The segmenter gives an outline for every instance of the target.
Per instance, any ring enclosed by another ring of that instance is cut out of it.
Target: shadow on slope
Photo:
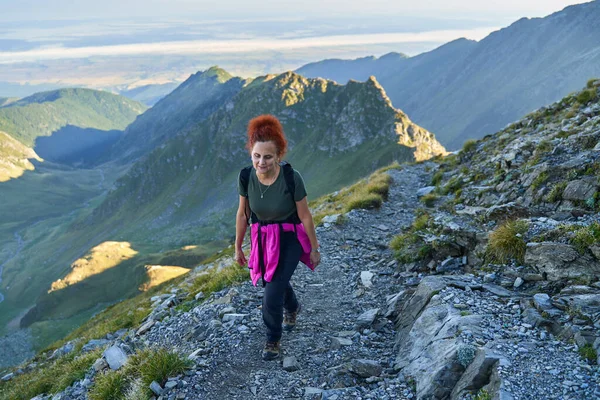
[[[43,294],[37,299],[35,307],[30,309],[20,322],[22,328],[31,327],[35,337],[35,347],[42,348],[63,337],[94,314],[108,306],[124,299],[129,298],[158,285],[191,269],[228,244],[223,241],[192,246],[188,246],[161,253],[152,253],[136,244],[130,247],[140,251],[130,258],[124,259],[112,267],[55,290]],[[96,254],[95,257],[109,257],[109,254]]]
[[[37,154],[44,159],[58,163],[79,167],[89,167],[95,165],[98,160],[115,144],[124,132],[116,129],[107,131],[93,128],[83,128],[72,125],[68,125],[50,134],[52,136],[41,136],[36,139],[34,148]]]

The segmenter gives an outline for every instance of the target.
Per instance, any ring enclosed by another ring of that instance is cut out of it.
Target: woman
[[[287,150],[287,144],[282,127],[277,118],[271,115],[261,115],[251,120],[248,125],[248,139],[247,144],[252,160],[252,166],[242,170],[238,179],[239,205],[236,218],[235,258],[239,265],[248,265],[254,286],[261,278],[265,289],[262,308],[263,320],[266,327],[266,341],[262,354],[263,359],[270,360],[277,358],[280,352],[280,341],[283,329],[290,331],[295,325],[297,314],[302,309],[289,282],[300,260],[313,270],[320,262],[320,257],[313,219],[308,207],[305,188],[302,176],[287,163],[280,163]],[[251,231],[251,250],[248,263],[241,248],[250,216],[252,220]]]

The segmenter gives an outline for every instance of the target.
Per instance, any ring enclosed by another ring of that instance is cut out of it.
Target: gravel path
[[[204,399],[277,399],[314,397],[391,399],[414,398],[413,393],[403,376],[393,369],[395,332],[393,323],[383,317],[376,319],[372,326],[362,329],[356,327],[358,315],[372,309],[386,310],[386,296],[399,291],[394,286],[395,262],[387,246],[391,237],[413,221],[413,209],[418,205],[413,190],[428,182],[423,166],[416,166],[405,172],[389,171],[394,180],[388,200],[380,210],[351,212],[344,226],[319,227],[317,232],[322,248],[322,264],[314,273],[301,264],[291,281],[303,306],[296,329],[282,337],[282,358],[268,363],[260,358],[264,337],[260,305],[263,288],[253,287],[248,282],[224,292],[224,296],[171,320],[147,334],[148,343],[171,346],[176,345],[185,352],[200,351],[196,372],[185,378],[186,384],[171,394]],[[358,360],[369,360],[384,370],[379,377],[364,378],[348,371],[356,368],[348,364],[361,365]],[[367,288],[361,282],[361,271],[373,271],[373,287]],[[238,320],[223,323],[220,317],[225,314],[244,314]],[[288,369],[286,357],[295,357],[296,364]],[[190,339],[181,344],[181,332]]]

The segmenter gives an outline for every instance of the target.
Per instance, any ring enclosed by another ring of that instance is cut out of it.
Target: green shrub
[[[181,374],[191,367],[192,362],[184,358],[179,354],[163,348],[152,348],[139,351],[130,357],[127,363],[118,371],[114,372],[110,371],[97,377],[94,384],[90,390],[90,400],[98,400],[142,398],[150,398],[153,394],[149,388],[150,384],[155,381],[163,387],[168,378]]]
[[[417,214],[415,219],[413,222],[411,231],[421,231],[427,228],[430,222],[430,218],[431,218],[429,214],[420,209],[415,213]]]
[[[576,110],[575,109],[571,109],[565,114],[565,118],[568,119],[574,118],[577,114]]]
[[[433,186],[437,186],[442,181],[444,173],[442,170],[438,170],[437,172],[433,174],[431,181],[431,185]]]
[[[464,144],[462,150],[463,153],[468,153],[472,151],[476,148],[477,142],[477,140],[472,139],[468,139]]]
[[[595,87],[595,83],[598,79],[596,78],[592,78],[588,80],[586,86],[589,90],[590,89]]]
[[[579,353],[581,357],[589,362],[589,363],[594,364],[597,362],[597,353],[593,346],[593,345],[588,343],[583,346],[579,348]]]
[[[376,194],[380,196],[385,200],[387,200],[389,192],[389,188],[392,181],[391,176],[384,174],[378,174],[371,178],[365,189],[367,194]]]
[[[548,173],[544,171],[545,172],[541,172],[533,181],[531,185],[531,187],[534,191],[535,190],[545,183],[548,179]]]
[[[419,200],[423,203],[428,207],[433,207],[436,201],[437,199],[438,201],[439,196],[432,192],[421,197]]]
[[[490,262],[505,263],[512,259],[522,263],[524,258],[526,248],[526,244],[522,236],[527,232],[528,226],[527,222],[520,220],[510,220],[507,221],[490,234],[488,245],[486,252],[486,259]]]
[[[596,99],[597,97],[597,90],[594,88],[589,88],[580,92],[578,96],[577,95],[577,100],[580,104],[584,105],[591,101]]]
[[[575,231],[573,236],[570,241],[573,246],[582,254],[591,246],[600,243],[600,223],[594,222],[589,225],[581,228]]]
[[[565,188],[566,188],[567,184],[566,182],[559,182],[553,186],[549,194],[548,195],[548,201],[553,202],[551,203],[557,202],[562,200],[562,196]]]
[[[448,182],[441,190],[441,194],[446,195],[450,193],[454,194],[454,193],[460,189],[462,189],[463,183],[462,179],[457,176],[453,176]]]
[[[484,389],[480,389],[474,399],[475,400],[492,400],[492,395]]]
[[[167,379],[182,373],[191,366],[191,361],[183,358],[179,354],[163,348],[160,348],[140,353],[136,360],[137,370],[144,386],[148,388],[153,381],[157,381],[162,387],[166,383]]]

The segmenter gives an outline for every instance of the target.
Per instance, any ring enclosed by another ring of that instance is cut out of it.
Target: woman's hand
[[[235,258],[237,262],[240,266],[245,266],[247,263],[247,261],[244,254],[242,249],[237,249],[235,253]]]
[[[315,267],[320,264],[321,256],[319,252],[317,251],[311,251],[310,256],[310,260],[311,262]]]

